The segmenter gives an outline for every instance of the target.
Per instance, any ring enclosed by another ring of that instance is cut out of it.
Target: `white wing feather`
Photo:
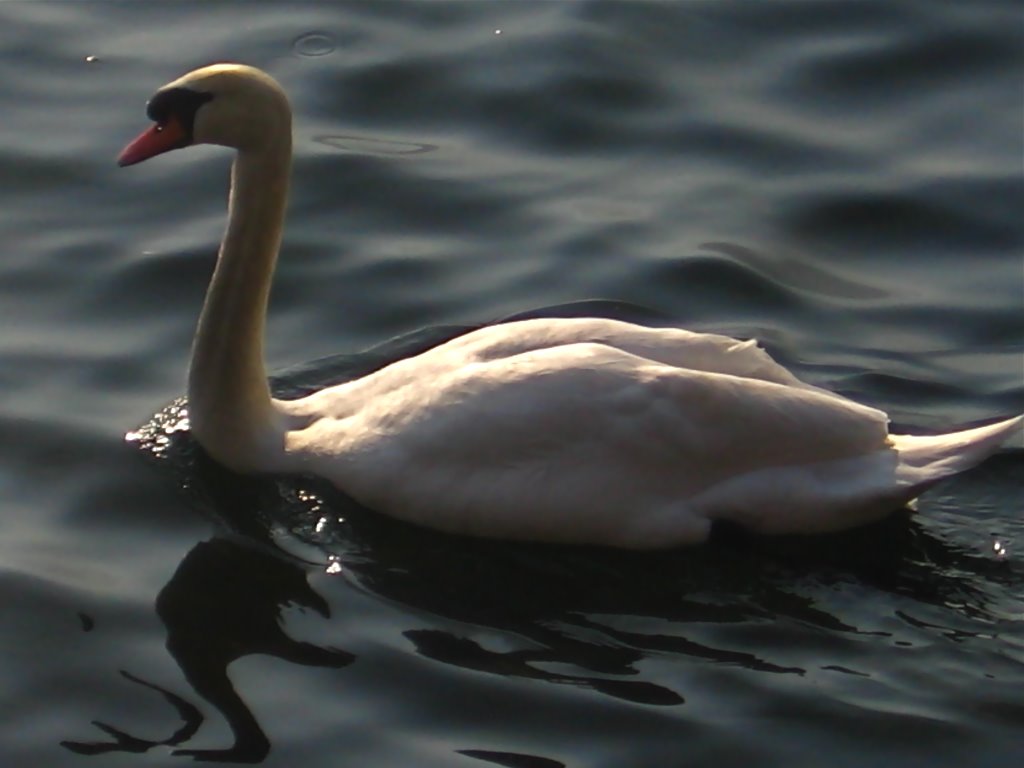
[[[837,530],[885,515],[955,467],[978,461],[1014,428],[1009,421],[984,433],[938,439],[889,437],[886,414],[798,381],[752,342],[672,329],[654,329],[596,320],[530,320],[482,329],[361,379],[281,406],[301,427],[287,434],[287,448],[305,470],[324,476],[370,507],[402,519],[451,532],[510,539],[560,541],[632,547],[665,547],[705,540],[713,519],[728,519],[765,533]]]

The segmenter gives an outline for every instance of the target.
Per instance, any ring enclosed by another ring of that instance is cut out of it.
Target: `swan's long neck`
[[[280,454],[284,429],[271,401],[264,361],[264,328],[270,288],[281,239],[289,182],[291,159],[290,126],[259,151],[247,150],[239,151],[233,164],[227,226],[195,336],[188,386],[189,412],[192,434],[215,459],[239,471],[272,471],[267,458]]]

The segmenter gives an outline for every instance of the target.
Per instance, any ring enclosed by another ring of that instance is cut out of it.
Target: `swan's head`
[[[131,165],[172,150],[197,144],[213,144],[231,147],[243,151],[258,151],[271,142],[290,138],[291,122],[289,103],[283,90],[273,78],[256,68],[235,64],[213,64],[193,71],[159,89],[147,103],[147,115],[155,123],[125,148],[117,160],[120,166]]]

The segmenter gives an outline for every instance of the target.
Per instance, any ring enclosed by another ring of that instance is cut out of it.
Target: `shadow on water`
[[[792,623],[850,635],[886,634],[857,627],[851,618],[832,614],[792,588],[797,579],[847,580],[937,606],[987,600],[963,574],[998,580],[1006,575],[1000,564],[963,551],[929,534],[906,513],[842,535],[767,540],[720,528],[708,546],[675,552],[633,553],[593,548],[483,541],[433,532],[371,513],[325,482],[310,477],[241,477],[208,460],[186,431],[184,402],[177,400],[131,437],[217,525],[217,535],[193,547],[155,601],[156,610],[167,629],[167,648],[195,693],[215,707],[230,727],[235,744],[223,750],[178,749],[173,753],[210,761],[261,762],[271,750],[270,740],[228,677],[227,667],[249,654],[266,654],[301,665],[340,669],[356,660],[350,652],[291,639],[282,628],[284,607],[300,606],[329,619],[329,604],[308,582],[312,571],[340,572],[371,594],[415,608],[409,623],[424,622],[423,611],[443,620],[432,625],[407,628],[402,632],[417,654],[443,664],[492,675],[570,685],[636,704],[661,707],[685,704],[685,696],[668,684],[642,679],[640,663],[651,656],[668,654],[775,675],[805,675],[805,668],[766,659],[755,644],[749,651],[702,640],[688,627]],[[360,375],[470,330],[452,325],[404,336],[358,355],[332,357],[291,370],[275,380],[276,392],[287,397]],[[88,755],[182,746],[195,736],[204,719],[198,707],[184,698],[124,671],[125,678],[162,696],[177,713],[182,725],[165,740],[145,740],[106,723],[94,722],[111,740],[61,743],[69,750]],[[602,314],[656,325],[658,315],[623,303],[585,302],[515,316]],[[467,749],[458,754],[499,765],[552,766],[561,764],[540,756]],[[478,628],[517,639],[517,648],[497,650],[478,640]],[[452,622],[475,628],[473,637],[452,626]]]

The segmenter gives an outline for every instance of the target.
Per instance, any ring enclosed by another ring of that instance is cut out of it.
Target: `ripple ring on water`
[[[314,31],[299,35],[292,43],[292,49],[297,55],[309,57],[323,56],[331,53],[338,47],[334,37],[324,32]]]
[[[342,151],[357,154],[390,155],[409,155],[420,154],[434,151],[439,148],[433,144],[385,139],[366,136],[335,134],[315,136],[313,140],[318,143]]]

